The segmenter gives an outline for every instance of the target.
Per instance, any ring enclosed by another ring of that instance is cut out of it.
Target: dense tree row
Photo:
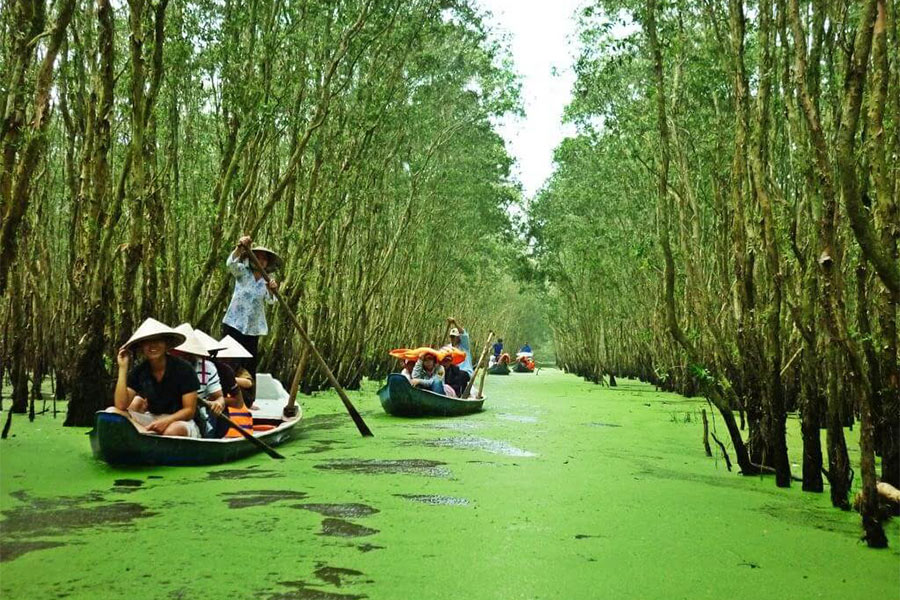
[[[705,395],[723,416],[742,473],[773,472],[779,487],[792,483],[785,431],[787,411],[799,410],[803,437],[802,489],[822,492],[825,473],[834,505],[848,509],[853,472],[843,429],[857,420],[860,430],[861,514],[868,544],[887,544],[879,519],[875,477],[900,486],[900,376],[897,322],[900,282],[898,198],[900,194],[900,59],[896,5],[890,0],[865,0],[849,3],[820,0],[729,0],[723,3],[645,0],[601,3],[583,12],[575,97],[567,112],[581,132],[556,150],[557,171],[530,208],[536,270],[550,297],[552,325],[562,366],[600,382],[605,374],[637,376],[674,390]],[[824,457],[819,430],[827,429]],[[881,456],[881,473],[876,473],[875,455]]]
[[[386,352],[390,347],[438,342],[449,314],[471,329],[478,346],[492,327],[516,325],[507,304],[519,292],[505,272],[513,241],[506,209],[519,193],[508,177],[511,161],[490,119],[518,109],[517,85],[500,48],[470,3],[429,0],[236,0],[12,1],[0,8],[2,130],[0,280],[3,338],[1,375],[12,384],[15,408],[24,411],[30,394],[50,375],[60,396],[70,396],[67,424],[89,424],[94,410],[109,404],[112,352],[146,315],[174,325],[186,320],[217,335],[232,286],[223,262],[241,233],[248,233],[286,258],[280,287],[342,383],[353,388],[364,375],[381,375],[391,366]],[[283,315],[272,308],[261,365],[288,380],[299,363],[305,390],[318,389],[325,381]]]

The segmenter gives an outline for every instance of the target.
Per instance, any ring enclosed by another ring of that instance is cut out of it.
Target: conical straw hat
[[[226,345],[199,329],[194,329],[194,333],[199,341],[203,344],[208,353],[212,354],[225,349]]]
[[[252,358],[252,354],[242,345],[229,335],[227,335],[220,340],[221,345],[225,346],[225,349],[218,352],[217,358],[234,359]]]
[[[278,270],[282,266],[283,262],[281,258],[273,251],[263,246],[253,246],[251,251],[256,252],[262,252],[267,254],[269,262],[266,268],[266,272],[273,272]]]
[[[186,338],[185,335],[152,318],[147,318],[139,327],[123,346],[125,349],[142,342],[154,339],[164,339],[170,349],[184,342]]]
[[[205,346],[196,335],[192,326],[188,323],[182,323],[174,329],[185,336],[185,341],[173,350],[195,356],[206,358],[210,356]]]

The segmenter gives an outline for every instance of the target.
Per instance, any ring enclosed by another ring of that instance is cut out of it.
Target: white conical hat
[[[203,344],[208,353],[218,352],[226,348],[225,344],[221,343],[211,336],[199,329],[194,329],[194,332],[199,341]]]
[[[210,356],[205,346],[196,335],[192,326],[188,323],[183,323],[175,328],[175,331],[185,336],[185,341],[173,350],[192,355],[206,358]]]
[[[152,318],[147,318],[139,327],[123,346],[127,348],[144,341],[152,339],[164,339],[170,348],[178,345],[184,342],[186,338],[185,335]]]
[[[252,358],[253,355],[242,345],[229,335],[227,335],[220,340],[221,345],[225,346],[225,349],[218,352],[217,357],[222,358],[233,359]]]
[[[283,262],[280,256],[279,256],[272,250],[263,246],[253,246],[251,252],[261,252],[267,254],[269,258],[269,262],[266,268],[266,272],[274,272],[281,268]]]

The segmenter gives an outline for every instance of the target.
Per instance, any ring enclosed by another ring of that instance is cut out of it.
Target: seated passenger
[[[414,366],[412,373],[412,378],[410,383],[415,387],[432,391],[439,394],[444,394],[444,370],[438,363],[443,356],[442,352],[434,350],[423,352],[419,357]]]
[[[227,408],[228,417],[241,429],[252,434],[254,429],[253,415],[245,404],[242,389],[238,383],[233,370],[228,364],[216,361],[216,365],[223,385],[223,400]],[[231,427],[224,419],[218,419],[215,427],[216,437],[234,438],[243,437],[235,427]],[[218,415],[222,410],[214,406],[213,412]]]
[[[189,323],[183,323],[175,328],[176,332],[183,334],[186,338],[185,342],[170,351],[171,355],[181,358],[193,366],[200,383],[198,394],[199,400],[209,402],[214,413],[221,413],[225,406],[220,379],[216,366],[207,359],[211,357],[210,350],[217,351],[223,347],[214,340],[209,343],[204,343],[203,338],[197,334]],[[218,420],[203,403],[199,401],[195,420],[200,428],[201,436],[205,438],[221,437],[214,434]]]
[[[200,384],[193,368],[182,359],[167,355],[167,351],[184,342],[186,337],[160,322],[153,319],[147,319],[117,353],[118,375],[114,398],[115,409],[129,412],[132,419],[145,427],[150,432],[171,436],[200,437],[200,431],[194,420],[197,403],[197,394]],[[129,372],[132,348],[137,348],[146,359]]]
[[[233,353],[236,349],[227,344],[226,340],[218,341],[200,330],[193,330],[197,338],[202,343],[212,359],[204,362],[210,363],[216,371],[221,392],[219,397],[211,404],[207,422],[208,428],[206,437],[216,438],[229,437],[241,437],[239,432],[225,420],[217,417],[227,409],[227,416],[243,429],[253,433],[253,417],[245,405],[242,392],[232,367],[227,363],[227,359],[220,358],[220,354],[229,355],[229,351]],[[246,384],[247,389],[251,386]]]
[[[445,387],[449,387],[453,393],[447,395],[453,397],[462,397],[465,389],[470,379],[470,375],[464,371],[458,366],[453,364],[454,360],[454,356],[448,352],[444,356],[441,362],[445,375],[444,377]]]
[[[232,369],[237,384],[243,393],[252,388],[254,383],[253,378],[249,371],[242,366],[241,360],[252,355],[238,342],[230,336],[226,335],[219,342],[225,348],[218,351],[216,357],[218,363],[223,363]],[[259,409],[256,406],[248,407],[252,410]]]
[[[402,370],[399,372],[406,377],[408,381],[412,381],[412,373],[414,368],[416,364],[416,360],[408,360],[404,359],[404,364]]]

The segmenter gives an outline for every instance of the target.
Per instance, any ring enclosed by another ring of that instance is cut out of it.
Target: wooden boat
[[[133,420],[123,413],[99,411],[95,416],[95,427],[89,434],[94,456],[114,465],[157,465],[180,466],[210,465],[230,462],[260,452],[259,448],[244,438],[202,439],[159,435],[142,432]],[[254,425],[274,426],[268,430],[258,432],[254,435],[270,446],[276,446],[291,440],[299,429],[298,425],[302,419],[302,411],[294,418],[287,420],[283,419],[281,412],[287,401],[287,394],[279,382],[266,374],[259,374],[257,379],[258,395],[254,405],[259,405],[259,410],[253,412]],[[272,397],[264,393],[273,389],[278,396]]]
[[[481,411],[483,407],[484,399],[466,399],[453,398],[427,390],[414,388],[402,374],[395,373],[388,376],[387,384],[377,392],[386,413],[396,416],[411,417],[434,416],[454,416],[465,415]]]
[[[530,369],[519,361],[517,361],[513,367],[513,371],[520,373],[533,373],[535,369]]]
[[[510,375],[510,369],[508,363],[498,363],[488,368],[487,373],[493,375]]]

